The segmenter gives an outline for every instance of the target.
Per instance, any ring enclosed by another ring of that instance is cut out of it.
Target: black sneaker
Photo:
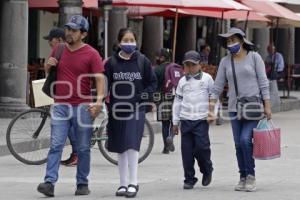
[[[38,192],[42,193],[43,194],[48,197],[54,197],[54,185],[49,182],[44,182],[46,183],[40,183],[37,188]]]
[[[166,147],[169,151],[174,152],[175,151],[175,147],[173,141],[173,137],[170,136],[166,138]]]
[[[166,148],[164,148],[162,152],[162,154],[169,154],[170,153],[168,149]]]
[[[183,189],[188,189],[186,190],[190,189],[193,189],[194,185],[198,182],[198,180],[195,176],[192,181],[191,179],[189,182],[186,182],[185,180],[183,187]]]
[[[202,181],[202,185],[204,186],[208,186],[211,182],[212,178],[212,174],[211,173],[209,174],[203,174]]]
[[[75,192],[76,197],[78,195],[89,195],[90,193],[90,189],[89,191],[88,185],[84,184],[78,184],[77,186],[77,190]]]
[[[193,189],[194,185],[193,184],[185,183],[184,182],[183,189],[190,190],[188,189]]]

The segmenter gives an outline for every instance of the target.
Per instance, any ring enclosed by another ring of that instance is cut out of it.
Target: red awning
[[[217,11],[214,11],[202,9],[178,9],[178,12],[180,16],[200,16],[216,18],[220,18],[229,19],[236,19],[242,21],[248,20],[247,19],[248,11],[242,10]],[[156,16],[171,17],[175,17],[176,13],[176,9],[157,8],[143,7],[129,7],[127,11],[127,15],[135,17],[138,16]],[[266,22],[271,21],[258,13],[251,11],[249,11],[248,21],[262,21]]]
[[[29,8],[34,9],[38,9],[47,11],[55,13],[59,12],[59,7],[58,0],[28,0],[29,6]],[[91,14],[94,16],[100,16],[101,14],[100,10],[98,8],[98,4],[97,0],[83,0],[83,15],[88,16]]]
[[[29,6],[29,8],[57,8],[59,7],[58,0],[28,0]],[[98,8],[98,1],[96,0],[83,0],[83,7],[86,8]]]
[[[239,3],[232,0],[200,0],[169,0],[113,0],[113,5],[118,6],[141,6],[150,7],[171,8],[189,8],[198,9],[198,8],[214,10],[230,10],[234,9],[241,10],[252,10],[247,7]]]
[[[268,0],[240,0],[240,2],[249,7],[253,9],[254,11],[262,13],[269,16],[283,18],[298,21],[300,21],[300,17],[290,10],[276,3],[272,2]]]

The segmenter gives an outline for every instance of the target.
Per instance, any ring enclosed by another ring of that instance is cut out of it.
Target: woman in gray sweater
[[[222,92],[225,84],[228,80],[229,89],[228,94],[229,98],[228,109],[232,127],[240,176],[240,180],[238,184],[235,188],[236,191],[253,191],[256,189],[255,176],[255,163],[252,156],[253,150],[252,140],[253,136],[253,128],[257,127],[258,120],[240,119],[237,115],[237,95],[239,98],[248,97],[256,97],[262,100],[264,107],[264,113],[268,119],[271,119],[271,112],[269,88],[268,80],[266,76],[264,63],[260,55],[252,50],[253,48],[253,44],[245,38],[245,35],[243,31],[237,28],[231,28],[228,33],[218,35],[219,43],[231,53],[223,58],[222,57],[218,70],[217,76],[214,85],[212,99],[217,100]],[[235,89],[232,61],[233,60],[238,91],[238,94]],[[212,104],[210,113],[213,113],[214,106]]]

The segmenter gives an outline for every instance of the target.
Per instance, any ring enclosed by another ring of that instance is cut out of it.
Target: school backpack
[[[164,92],[167,93],[171,93],[175,95],[175,91],[177,87],[178,83],[180,79],[183,75],[183,68],[179,65],[175,63],[170,63],[170,64],[166,66],[165,71],[164,89]]]

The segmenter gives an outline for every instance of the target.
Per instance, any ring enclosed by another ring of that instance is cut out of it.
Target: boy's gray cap
[[[252,42],[251,42],[245,38],[245,33],[240,29],[235,27],[231,27],[233,28],[230,28],[228,32],[223,34],[219,34],[218,36],[218,40],[221,46],[225,48],[226,50],[227,48],[227,39],[232,36],[235,35],[239,35],[243,40],[246,46],[247,44],[249,47],[253,47],[254,46]]]
[[[183,64],[187,62],[191,62],[195,64],[199,64],[201,58],[199,53],[196,51],[193,50],[189,51],[184,54],[183,63]]]

